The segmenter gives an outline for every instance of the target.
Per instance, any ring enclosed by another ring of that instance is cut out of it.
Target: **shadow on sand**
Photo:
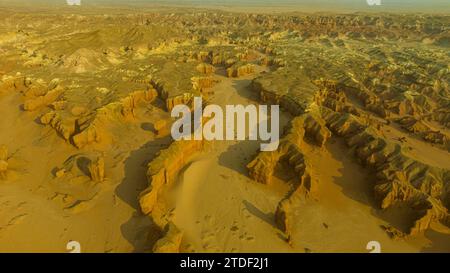
[[[235,144],[228,147],[226,151],[219,155],[219,165],[230,169],[246,176],[248,176],[248,171],[246,165],[252,161],[256,155],[259,148],[259,141],[251,141],[247,140],[245,141],[241,141]]]
[[[117,196],[136,210],[133,216],[125,223],[121,227],[121,231],[124,238],[132,244],[134,248],[134,252],[141,252],[150,251],[155,242],[160,238],[161,230],[153,222],[151,218],[141,213],[138,199],[141,192],[148,187],[148,181],[146,175],[148,163],[156,157],[158,151],[167,147],[173,141],[169,135],[168,137],[153,140],[145,144],[138,149],[131,152],[129,156],[124,163],[125,174],[124,178],[115,190]]]
[[[271,213],[265,213],[256,207],[251,203],[246,200],[243,200],[243,203],[245,207],[251,214],[267,223],[268,224],[273,227],[276,228],[275,222],[274,220],[275,218],[274,213],[270,212]]]

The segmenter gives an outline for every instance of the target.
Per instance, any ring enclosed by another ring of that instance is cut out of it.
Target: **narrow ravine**
[[[257,153],[260,146],[260,141],[216,141],[208,144],[208,151],[192,162],[180,175],[177,203],[175,213],[175,223],[184,233],[182,251],[211,252],[273,251],[278,252],[293,251],[284,240],[281,232],[274,227],[273,217],[277,204],[283,195],[283,191],[275,191],[253,181],[247,175],[246,165],[250,162]],[[250,90],[251,79],[256,75],[239,78],[229,78],[218,75],[220,82],[213,89],[214,95],[208,102],[219,105],[225,109],[225,105],[246,105],[253,104],[258,105],[255,94]],[[286,113],[280,113],[280,131],[286,125],[290,118]]]

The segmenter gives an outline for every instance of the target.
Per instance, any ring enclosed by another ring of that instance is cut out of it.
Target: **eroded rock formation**
[[[311,113],[307,113],[293,119],[286,135],[280,140],[280,144],[278,150],[271,152],[261,152],[252,162],[247,165],[250,177],[261,183],[270,184],[277,164],[286,164],[296,175],[293,188],[289,191],[284,199],[280,201],[275,214],[275,222],[278,228],[285,233],[289,242],[291,241],[292,225],[292,220],[291,203],[294,198],[306,198],[314,195],[317,191],[317,181],[312,178],[308,169],[308,165],[307,160],[301,150],[305,145],[304,141],[309,141],[319,147],[323,147],[331,135],[324,122],[321,118],[316,115],[315,111],[311,111]]]
[[[192,79],[192,83],[194,90],[199,90],[201,93],[204,89],[211,88],[212,88],[216,82],[213,77],[193,77]]]
[[[237,63],[235,64],[234,64],[226,70],[227,76],[231,78],[232,77],[240,77],[245,76],[251,74],[255,72],[255,68],[253,64],[243,64]]]
[[[166,227],[165,233],[163,237],[156,242],[153,248],[153,253],[176,253],[180,252],[180,247],[183,236],[183,234],[176,226],[173,222],[169,222]]]
[[[23,109],[27,111],[34,111],[42,107],[49,105],[55,101],[63,92],[64,88],[60,86],[58,79],[54,79],[48,84],[42,79],[35,79],[24,76],[19,73],[15,76],[11,76],[3,77],[2,82],[2,89],[13,90],[19,92],[23,95],[24,100]]]
[[[105,176],[105,165],[103,156],[96,159],[98,160],[92,161],[90,162],[88,166],[89,171],[90,175],[92,181],[98,182],[102,182],[104,180]]]
[[[161,151],[157,157],[148,165],[147,177],[149,182],[149,187],[140,194],[139,201],[142,212],[151,216],[154,222],[163,232],[163,237],[155,244],[153,252],[178,252],[182,237],[182,233],[172,222],[170,218],[171,205],[166,202],[164,195],[169,191],[176,180],[177,175],[186,164],[197,154],[203,150],[203,141],[184,141],[174,142],[166,149]]]
[[[439,131],[435,131],[423,121],[415,118],[411,116],[404,116],[404,117],[396,119],[396,122],[401,125],[402,128],[416,135],[429,142],[442,145],[448,149],[450,149],[450,145],[448,137],[444,134]]]
[[[204,142],[192,140],[190,141],[173,142],[167,149],[161,151],[156,159],[150,162],[148,166],[147,176],[149,181],[149,186],[145,191],[141,193],[140,200],[141,208],[144,214],[148,214],[152,212],[158,201],[159,196],[166,187],[170,187],[175,180],[177,174],[187,163],[193,156],[202,150]]]
[[[0,145],[0,177],[1,179],[5,179],[7,175],[8,165],[8,150],[6,145]]]
[[[142,91],[136,91],[131,93],[127,96],[116,102],[110,103],[91,112],[79,115],[69,115],[65,112],[60,110],[53,110],[43,115],[39,120],[44,124],[50,126],[67,141],[69,141],[78,148],[81,148],[92,143],[99,143],[103,140],[111,138],[105,126],[112,120],[121,121],[126,121],[135,118],[135,109],[142,103],[150,103],[157,98],[157,93],[155,89],[149,88],[148,90]]]
[[[213,74],[215,71],[215,67],[212,65],[204,63],[200,63],[202,64],[197,65],[196,70],[203,74]]]
[[[250,175],[254,180],[264,184],[269,184],[271,183],[276,164],[280,161],[286,159],[293,169],[302,176],[305,167],[303,163],[301,149],[302,143],[307,139],[311,139],[317,146],[322,147],[331,135],[330,131],[326,127],[323,121],[312,114],[308,113],[292,119],[287,135],[281,139],[279,147],[276,151],[270,152],[262,152],[251,162],[247,166]]]
[[[374,193],[382,209],[387,209],[401,203],[406,205],[416,212],[416,218],[412,219],[411,226],[403,232],[409,235],[413,235],[421,233],[428,229],[433,222],[441,222],[449,227],[449,213],[445,205],[447,201],[446,193],[448,188],[450,171],[427,165],[405,155],[402,148],[399,144],[394,144],[383,138],[377,130],[368,125],[360,118],[349,113],[334,111],[322,104],[321,113],[331,131],[337,135],[345,138],[348,146],[355,150],[355,155],[362,164],[369,166],[375,171],[377,179],[374,189]],[[400,232],[390,232],[390,234],[404,234]]]

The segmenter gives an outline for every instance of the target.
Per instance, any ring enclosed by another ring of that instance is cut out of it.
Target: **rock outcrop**
[[[213,77],[207,76],[209,77],[193,77],[192,80],[193,89],[202,92],[204,91],[204,89],[212,88],[215,84],[216,82]]]
[[[283,109],[295,116],[302,115],[309,106],[314,101],[314,97],[318,90],[318,88],[305,76],[297,73],[297,71],[283,68],[274,72],[262,74],[252,81],[252,90],[259,95],[260,100],[265,103],[276,104],[280,105]]]
[[[322,104],[321,112],[326,124],[333,133],[344,138],[350,148],[354,149],[355,155],[362,164],[370,167],[375,171],[377,180],[374,190],[375,197],[380,203],[381,209],[386,209],[399,204],[405,204],[416,212],[416,218],[411,220],[411,225],[405,230],[389,233],[393,234],[402,234],[413,235],[421,233],[428,229],[431,223],[438,221],[450,227],[448,210],[445,206],[446,201],[445,194],[448,188],[450,171],[430,166],[409,157],[403,153],[402,148],[399,144],[394,144],[383,138],[377,130],[368,125],[360,118],[348,113],[334,111]]]
[[[309,141],[319,147],[323,147],[331,135],[324,122],[321,118],[316,116],[315,111],[311,111],[311,113],[307,113],[293,119],[286,135],[280,140],[280,144],[278,150],[271,152],[262,152],[251,162],[247,166],[251,178],[258,182],[266,184],[270,184],[277,164],[281,163],[286,165],[296,173],[296,178],[293,182],[294,186],[280,202],[275,213],[275,222],[278,228],[286,234],[288,243],[292,238],[292,222],[291,203],[293,199],[314,196],[318,189],[317,181],[312,178],[308,169],[308,163],[301,149],[305,144],[304,141]]]
[[[153,248],[153,253],[176,253],[180,252],[180,247],[183,236],[183,234],[177,227],[173,222],[169,222],[166,227],[164,233],[163,237],[156,242]]]
[[[5,179],[7,175],[8,167],[8,150],[6,146],[4,145],[0,145],[0,179]]]
[[[8,156],[8,149],[6,145],[0,145],[0,160],[7,160]]]
[[[62,88],[55,87],[54,89],[50,90],[49,90],[43,95],[32,97],[30,99],[30,97],[26,99],[23,106],[25,111],[34,111],[40,108],[41,107],[49,105],[59,98],[58,97],[62,94]]]
[[[96,182],[100,182],[104,181],[105,175],[105,165],[103,156],[96,159],[98,160],[92,161],[90,162],[88,166],[89,171],[90,175],[92,181]]]
[[[404,116],[404,117],[396,119],[396,121],[401,127],[409,132],[414,134],[420,137],[426,141],[436,144],[440,144],[447,148],[450,148],[449,140],[447,136],[439,131],[435,131],[430,128],[426,123],[411,116]]]
[[[175,180],[177,174],[188,162],[191,158],[203,149],[203,142],[192,140],[190,141],[182,141],[174,142],[166,149],[161,151],[157,157],[153,161],[149,163],[148,168],[147,175],[149,183],[149,187],[140,194],[140,201],[141,209],[144,214],[150,214],[153,210],[161,193],[166,187],[170,187]]]
[[[183,93],[183,94],[178,96],[172,97],[170,97],[165,100],[166,102],[166,108],[169,112],[177,105],[178,105],[182,104],[191,106],[194,96],[193,94],[189,93]]]
[[[184,63],[174,62],[167,62],[151,76],[151,85],[157,90],[159,98],[165,102],[167,111],[171,111],[175,105],[182,104],[189,105],[192,99],[195,95],[199,95],[200,91],[193,88],[193,77],[204,77],[196,68],[195,62],[188,62]]]
[[[286,159],[289,165],[298,173],[302,176],[305,167],[303,163],[303,157],[300,148],[305,140],[311,139],[317,146],[322,147],[331,135],[330,131],[326,127],[323,121],[312,114],[307,113],[292,120],[286,136],[281,139],[279,147],[276,151],[270,152],[262,152],[251,162],[247,166],[251,178],[258,182],[265,184],[270,184],[276,165],[282,160]]]
[[[91,112],[85,113],[83,112],[79,115],[69,114],[62,110],[53,110],[43,115],[40,119],[41,123],[51,126],[58,134],[78,148],[82,148],[92,143],[99,143],[103,140],[110,139],[106,126],[111,121],[118,122],[122,122],[135,119],[136,108],[142,103],[150,103],[157,98],[157,93],[155,89],[149,88],[148,90],[142,91],[136,91],[131,93],[127,96],[118,101],[110,103]]]
[[[293,189],[288,193],[284,199],[280,201],[277,207],[275,214],[275,223],[278,229],[280,229],[286,235],[286,239],[290,244],[292,241],[292,234],[294,229],[293,225],[292,204],[295,198],[307,198],[314,195],[317,190],[317,182],[313,180],[306,167],[303,172]]]
[[[202,64],[197,65],[197,68],[196,66],[197,71],[203,74],[205,74],[209,75],[214,73],[215,71],[215,67],[212,65],[204,63],[200,63]]]
[[[171,205],[165,200],[164,195],[168,192],[175,181],[178,174],[182,169],[192,158],[203,150],[203,142],[193,140],[189,141],[182,141],[174,142],[166,149],[161,151],[157,157],[148,165],[147,177],[150,186],[140,194],[139,201],[142,213],[152,216],[153,221],[164,233],[162,237],[155,245],[153,251],[156,252],[178,252],[182,238],[182,234],[172,222],[170,218]]]
[[[237,63],[226,69],[227,76],[231,78],[234,77],[236,78],[244,76],[251,74],[255,72],[255,66],[252,64],[243,64]]]
[[[75,132],[76,127],[76,123],[77,121],[75,117],[70,117],[64,116],[66,118],[62,118],[63,112],[57,111],[51,111],[41,116],[40,121],[42,124],[51,126],[55,131],[67,141],[69,141]]]
[[[156,135],[162,137],[160,136],[164,136],[170,133],[170,129],[168,124],[167,121],[163,120],[158,120],[158,121],[153,124],[155,125],[153,125],[156,132]]]
[[[124,119],[130,118],[134,118],[135,116],[135,110],[139,105],[140,103],[144,103],[148,104],[152,102],[158,97],[158,95],[157,90],[152,87],[150,87],[146,90],[134,91],[124,98],[119,101],[119,105],[120,111]]]
[[[11,76],[3,77],[2,82],[3,80],[1,89],[12,90],[19,92],[23,95],[24,100],[23,109],[27,111],[34,111],[42,107],[47,106],[51,104],[59,98],[62,93],[64,89],[59,83],[58,79],[53,80],[47,84],[44,80],[40,79],[34,79],[23,76],[20,73],[15,76]]]

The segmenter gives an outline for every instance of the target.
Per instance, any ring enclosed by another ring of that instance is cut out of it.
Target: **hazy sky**
[[[198,7],[205,6],[274,6],[297,7],[300,9],[313,9],[327,11],[327,10],[356,11],[360,10],[365,11],[375,10],[380,11],[391,11],[395,12],[402,11],[420,11],[427,12],[434,11],[448,13],[450,14],[450,0],[381,0],[381,6],[369,6],[367,2],[377,0],[81,0],[82,5],[90,5],[99,4],[104,6],[121,4],[134,5],[145,5],[146,3],[159,4],[179,4]],[[50,3],[64,5],[67,0],[0,0],[0,7],[6,3],[16,3],[21,2],[28,5],[42,5]]]

